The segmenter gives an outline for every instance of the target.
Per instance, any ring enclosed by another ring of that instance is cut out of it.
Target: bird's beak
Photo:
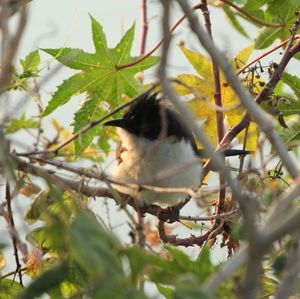
[[[126,128],[128,126],[126,121],[123,119],[114,119],[116,120],[112,120],[104,123],[105,126],[113,126],[122,128]]]

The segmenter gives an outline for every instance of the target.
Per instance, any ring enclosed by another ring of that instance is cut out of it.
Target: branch
[[[1,64],[0,85],[0,94],[2,94],[7,88],[11,80],[12,72],[12,64],[20,42],[26,23],[27,19],[26,2],[25,0],[21,0],[19,12],[19,18],[16,31],[14,35],[10,36],[8,25],[8,22],[11,15],[11,8],[9,2],[1,4],[0,24],[0,28],[2,32],[2,60]]]
[[[8,182],[6,184],[6,198],[8,214],[9,226],[10,234],[12,239],[14,254],[16,264],[16,268],[15,273],[18,273],[20,285],[23,286],[23,282],[21,269],[22,267],[20,261],[18,249],[19,239],[18,241],[17,233],[14,222],[13,214],[11,206],[11,201],[10,186]]]
[[[219,0],[222,2],[233,8],[246,17],[254,23],[262,26],[274,28],[282,28],[287,27],[283,24],[277,24],[267,23],[253,16],[248,13],[243,9],[231,2],[232,1],[226,0]]]
[[[162,38],[150,51],[135,61],[131,62],[131,63],[119,66],[116,67],[117,70],[121,70],[127,68],[128,68],[137,64],[144,60],[155,52],[163,43],[164,39]],[[172,32],[179,26],[186,17],[184,14],[183,16],[176,21],[172,26],[170,30]],[[191,8],[195,10],[201,8],[201,5],[203,4],[196,4]]]
[[[275,299],[283,299],[288,298],[292,291],[295,281],[298,277],[298,276],[300,269],[300,258],[299,237],[300,239],[299,233],[296,233],[293,237],[293,239],[291,243],[290,249],[288,253],[288,258],[281,281],[276,294]]]
[[[200,247],[207,241],[209,236],[210,236],[210,231],[206,232],[204,235],[196,237],[197,236],[191,235],[190,237],[186,238],[179,238],[175,235],[167,235],[165,232],[164,225],[164,221],[159,220],[157,227],[160,239],[165,243],[169,243],[174,245],[177,246],[182,246],[187,247],[196,245]]]
[[[290,39],[290,38],[283,41],[276,46],[269,50],[270,51],[265,52],[249,62],[249,63],[246,64],[241,68],[237,71],[237,75],[238,75],[245,71],[249,66],[253,64],[270,54],[277,50],[288,43],[289,43]],[[300,35],[298,34],[299,35],[295,35],[294,40],[299,39],[300,39]]]
[[[45,155],[53,154],[57,155],[59,151],[65,147],[70,143],[94,127],[121,110],[139,100],[141,96],[151,92],[152,91],[156,88],[158,84],[153,84],[153,85],[141,94],[138,95],[129,101],[128,101],[116,108],[106,115],[97,120],[92,121],[73,135],[73,136],[53,149],[52,150],[34,151],[22,153],[16,153],[16,155],[21,156]]]
[[[200,42],[209,53],[211,55],[212,59],[216,61],[226,76],[231,86],[239,97],[241,102],[257,123],[261,128],[277,151],[287,170],[294,179],[298,176],[298,170],[294,162],[291,158],[286,147],[274,130],[273,120],[266,113],[262,111],[258,105],[261,101],[271,94],[277,82],[279,81],[281,73],[295,53],[292,51],[295,46],[290,50],[287,46],[287,51],[283,57],[280,66],[270,80],[256,99],[256,104],[252,99],[232,69],[230,63],[225,55],[215,47],[207,33],[201,27],[196,16],[187,3],[183,0],[177,0],[186,15],[193,30],[197,36]],[[244,129],[250,121],[249,119],[249,115],[246,116],[237,125],[240,129]],[[231,129],[231,136],[228,132],[223,139],[220,145],[228,145],[232,139],[228,137],[234,137]],[[294,38],[295,34],[293,33],[289,43],[290,46]],[[298,29],[299,23],[295,25],[295,29]],[[300,45],[297,46],[297,52],[299,49]]]
[[[267,220],[265,224],[261,227],[261,231],[263,234],[259,241],[264,242],[263,249],[267,246],[269,247],[271,243],[283,237],[286,233],[290,233],[299,231],[300,214],[300,210],[294,211],[288,218],[283,218],[282,215],[287,213],[287,207],[292,203],[295,198],[299,196],[300,190],[300,179],[298,179],[293,187],[284,192],[281,196],[276,202],[270,212],[266,216]],[[230,277],[240,267],[246,263],[249,245],[243,245],[237,252],[223,267],[221,267],[217,273],[211,277],[209,279],[204,285],[205,290],[209,292],[213,292],[218,289],[219,285],[224,281]],[[278,225],[274,228],[275,225],[278,221],[278,219],[282,219],[281,225]]]
[[[140,55],[143,55],[145,52],[146,44],[148,29],[147,9],[147,0],[141,0],[141,4],[142,20],[142,29],[141,34],[140,51]]]

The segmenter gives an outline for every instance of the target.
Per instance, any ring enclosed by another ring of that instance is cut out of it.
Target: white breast
[[[200,179],[202,168],[200,162],[196,161],[196,156],[190,144],[183,139],[179,141],[172,137],[166,139],[155,141],[150,140],[136,136],[118,127],[118,134],[122,142],[122,147],[127,149],[121,153],[122,162],[114,167],[112,175],[115,180],[127,183],[134,183],[169,188],[191,188],[195,189],[199,187]],[[139,191],[128,187],[114,184],[114,187],[121,192],[128,194],[137,199],[143,204],[147,204],[156,203],[163,207],[176,205],[180,202],[184,201],[187,196],[187,193],[162,193],[146,190]]]

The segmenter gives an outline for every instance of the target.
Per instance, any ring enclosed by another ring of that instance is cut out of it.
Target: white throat
[[[159,140],[150,140],[143,137],[139,137],[130,133],[122,128],[118,128],[117,131],[123,147],[120,158],[120,163],[114,167],[112,174],[113,178],[117,181],[129,184],[150,185],[155,187],[172,188],[188,188],[197,189],[200,183],[202,168],[201,162],[197,158],[190,143],[183,139],[179,140],[174,137],[170,137]],[[133,197],[140,201],[141,205],[146,204],[156,203],[163,207],[176,205],[186,199],[187,193],[170,193],[172,192],[163,193],[147,190],[139,190],[122,185],[113,184],[116,189]]]

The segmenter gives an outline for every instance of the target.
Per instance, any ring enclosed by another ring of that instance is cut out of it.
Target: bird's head
[[[164,125],[166,129],[165,134],[166,137],[173,136],[180,138],[185,137],[186,134],[183,128],[177,119],[175,112],[165,106],[165,105],[159,97],[157,93],[152,94],[144,94],[135,102],[130,106],[121,119],[117,119],[106,122],[104,125],[109,126],[114,126],[119,127],[137,136],[143,137],[152,140],[158,139],[162,132]]]

